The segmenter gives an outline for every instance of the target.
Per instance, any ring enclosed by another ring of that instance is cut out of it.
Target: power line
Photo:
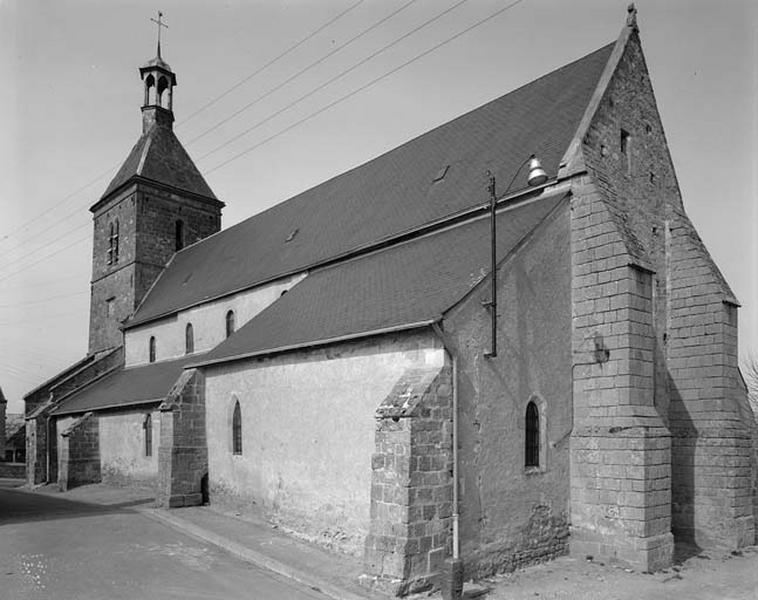
[[[67,294],[62,294],[42,299],[30,301],[25,301],[19,304],[6,304],[0,305],[0,309],[7,308],[15,308],[20,306],[25,307],[31,305],[41,304],[60,299],[83,295],[89,293],[88,291],[83,291]]]
[[[31,267],[36,265],[43,261],[52,256],[84,241],[86,241],[91,237],[87,235],[51,253],[44,256],[19,270],[10,273],[0,278],[0,282],[5,280],[19,273],[23,272]]]
[[[20,226],[19,228],[0,238],[0,243],[12,237],[19,232],[27,228],[32,223],[37,221],[39,217],[45,215],[59,206],[60,206],[73,197],[96,183],[116,169],[121,165],[119,164],[105,171],[90,181],[40,213]]]
[[[4,269],[24,261],[32,255],[50,247],[50,245],[64,238],[77,231],[89,226],[89,223],[85,223],[67,231],[50,241],[24,254],[25,255],[0,266],[0,269]]]
[[[440,48],[519,4],[525,0],[516,0],[511,3],[434,46],[376,78],[310,114],[258,143],[236,154],[230,158],[218,164],[205,173],[209,174],[247,154],[331,108],[357,94],[371,87],[380,81],[433,52]]]
[[[31,284],[22,283],[13,285],[3,286],[3,291],[18,289],[32,289],[52,285],[56,285],[65,282],[83,279],[81,275],[74,275],[72,276],[68,276],[63,278],[47,280]]]
[[[239,109],[227,117],[218,122],[189,141],[188,145],[195,142],[245,111],[313,68],[343,49],[378,27],[417,1],[418,0],[410,0],[387,16],[378,21],[335,48],[323,56],[308,65],[282,82]]]
[[[382,53],[441,18],[469,0],[460,0],[460,1],[396,39],[371,54],[360,61],[300,97],[252,126],[239,133],[220,145],[199,157],[198,160],[202,160],[218,151],[247,134],[314,94],[363,65]]]
[[[358,1],[306,36],[283,52],[272,59],[252,73],[236,83],[222,93],[205,104],[177,124],[177,128],[184,124],[201,112],[205,110],[251,79],[253,78],[285,56],[289,54],[306,42],[311,39],[345,15],[362,4],[365,0],[358,0]]]

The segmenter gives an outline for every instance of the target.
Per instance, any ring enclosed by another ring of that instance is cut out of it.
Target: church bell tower
[[[142,108],[142,134],[100,199],[89,209],[93,214],[94,230],[90,312],[89,353],[95,353],[122,345],[121,323],[133,313],[150,287],[175,252],[220,230],[222,202],[217,199],[173,131],[174,115],[173,111],[174,89],[177,84],[176,75],[161,56],[160,28],[165,26],[158,15],[159,37],[156,55],[139,69],[144,95]]]

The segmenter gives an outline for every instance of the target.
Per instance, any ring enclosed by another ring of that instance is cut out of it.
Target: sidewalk
[[[184,533],[222,548],[238,557],[292,579],[336,599],[349,600],[384,599],[388,597],[360,586],[358,580],[362,572],[361,561],[354,557],[330,552],[281,531],[265,521],[252,518],[238,518],[207,506],[180,508],[168,510],[145,508],[139,508],[140,512],[165,523]]]
[[[334,553],[284,532],[261,517],[253,514],[242,517],[212,506],[179,508],[167,510],[153,508],[153,493],[151,489],[128,487],[120,488],[97,484],[76,487],[62,494],[55,485],[37,488],[34,492],[60,496],[67,499],[115,507],[128,507],[192,537],[214,545],[244,560],[297,581],[338,600],[387,600],[388,596],[361,586],[358,582],[362,569],[360,558]]]

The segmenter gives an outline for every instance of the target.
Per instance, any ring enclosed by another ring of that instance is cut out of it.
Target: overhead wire
[[[274,64],[282,58],[289,54],[327,28],[348,13],[362,4],[365,0],[359,0],[338,14],[330,20],[266,63],[249,75],[245,77],[211,100],[193,112],[183,120],[177,123],[177,127],[182,125],[226,96]]]
[[[48,248],[57,241],[67,237],[71,234],[86,227],[89,227],[90,223],[87,222],[63,233],[57,237],[32,250],[27,252],[22,256],[10,261],[10,262],[0,265],[0,269],[4,269],[24,261],[31,256],[36,254],[42,250]]]
[[[323,56],[312,62],[285,80],[240,108],[227,117],[223,119],[190,140],[187,144],[192,144],[244,112],[297,78],[301,76],[313,68],[377,28],[416,2],[418,0],[409,0],[400,7],[343,43],[339,45]]]
[[[321,108],[252,146],[245,149],[204,172],[210,174],[288,132],[318,115],[363,91],[373,86],[380,81],[415,62],[496,17],[519,4],[525,0],[516,0],[509,4],[430,48],[418,54],[411,59],[404,62],[376,78],[333,101]]]
[[[350,73],[422,29],[435,22],[469,0],[460,0],[434,17],[431,18],[371,54],[305,94],[248,128],[237,134],[230,139],[199,157],[198,160],[202,160],[222,149],[238,139],[251,132],[272,119],[298,104],[309,97]]]
[[[16,275],[40,263],[54,255],[68,249],[73,246],[88,240],[92,236],[88,235],[74,241],[67,245],[55,250],[54,251],[27,265],[20,269],[4,275],[0,277],[0,282]]]

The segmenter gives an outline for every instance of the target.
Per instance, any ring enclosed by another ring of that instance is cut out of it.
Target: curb
[[[358,595],[338,587],[324,579],[281,562],[243,545],[172,515],[168,511],[157,509],[141,508],[136,511],[155,520],[166,524],[178,531],[200,540],[214,545],[248,562],[288,578],[337,600],[368,600],[367,596]]]

